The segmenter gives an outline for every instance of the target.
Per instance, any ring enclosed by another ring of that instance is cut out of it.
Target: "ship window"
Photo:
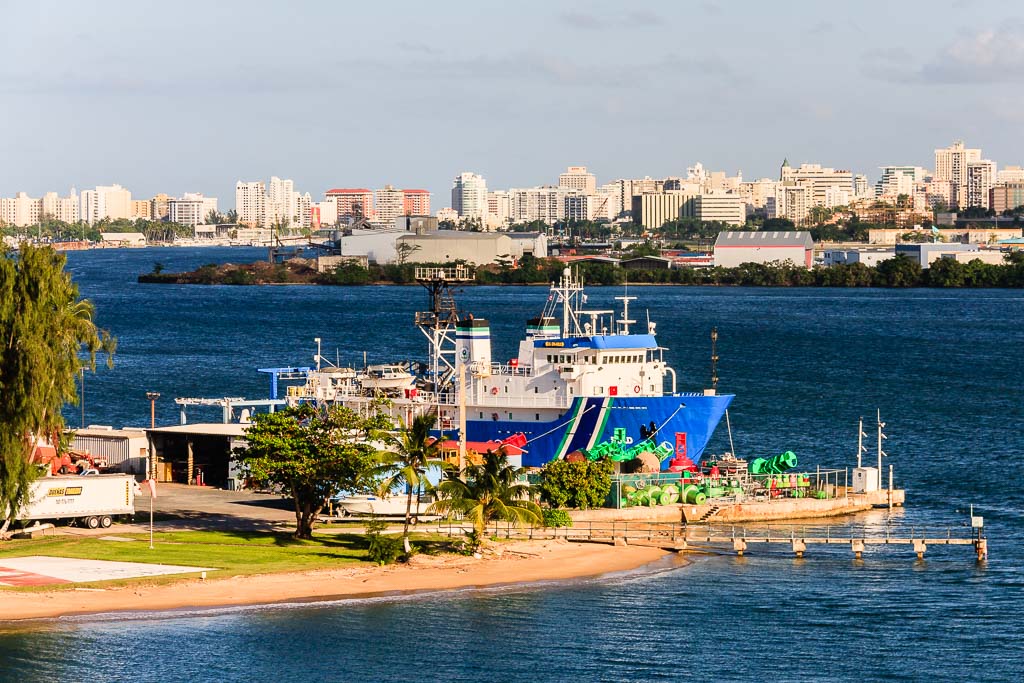
[[[479,418],[482,419],[483,419],[483,412],[480,412],[479,414]]]
[[[511,420],[512,420],[512,414],[513,413],[509,412],[507,414],[508,419]]]
[[[534,386],[535,394],[539,393],[539,387]]]
[[[535,421],[540,421],[540,415],[539,413],[535,413]]]
[[[504,388],[505,393],[507,394],[509,390],[509,388],[507,384]]]
[[[604,388],[602,387],[596,387],[596,393],[600,395],[604,393]]]

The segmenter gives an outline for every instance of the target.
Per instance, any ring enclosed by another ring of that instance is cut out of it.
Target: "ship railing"
[[[544,408],[566,408],[571,404],[571,400],[563,396],[547,396],[534,395],[518,396],[499,394],[495,395],[485,394],[467,401],[472,407],[499,408],[533,407]]]
[[[503,364],[504,363],[491,362],[491,375],[521,376],[528,377],[533,375],[532,366],[520,366],[509,363]]]

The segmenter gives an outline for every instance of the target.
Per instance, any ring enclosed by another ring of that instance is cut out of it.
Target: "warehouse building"
[[[812,267],[814,243],[810,233],[805,231],[730,231],[719,233],[714,246],[714,266],[719,267],[736,267],[744,263],[790,263],[794,265],[802,265],[808,268]]]
[[[109,471],[140,475],[146,474],[149,451],[149,445],[145,430],[128,428],[116,429],[110,426],[96,425],[89,425],[89,427],[74,430],[71,449],[87,452],[95,458],[106,461]]]

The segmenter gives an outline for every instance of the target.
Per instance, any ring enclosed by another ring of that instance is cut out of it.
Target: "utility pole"
[[[156,400],[160,398],[160,392],[146,392],[146,398],[150,401],[151,405],[151,429],[155,428],[155,404]]]

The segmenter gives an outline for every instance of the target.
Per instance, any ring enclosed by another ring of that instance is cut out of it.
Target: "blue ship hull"
[[[658,432],[652,439],[657,443],[668,442],[678,455],[683,455],[676,447],[680,442],[676,435],[685,434],[686,454],[695,464],[699,462],[714,431],[732,400],[734,395],[683,394],[679,396],[633,397],[603,397],[577,398],[566,412],[556,420],[545,422],[486,420],[467,420],[467,441],[502,440],[520,432],[528,439],[521,465],[528,467],[539,467],[551,460],[562,458],[576,450],[586,449],[611,438],[616,428],[625,428],[627,437],[635,443],[642,440],[641,425],[646,429],[654,422]],[[457,431],[446,436],[457,438]],[[669,466],[666,459],[662,467]]]

